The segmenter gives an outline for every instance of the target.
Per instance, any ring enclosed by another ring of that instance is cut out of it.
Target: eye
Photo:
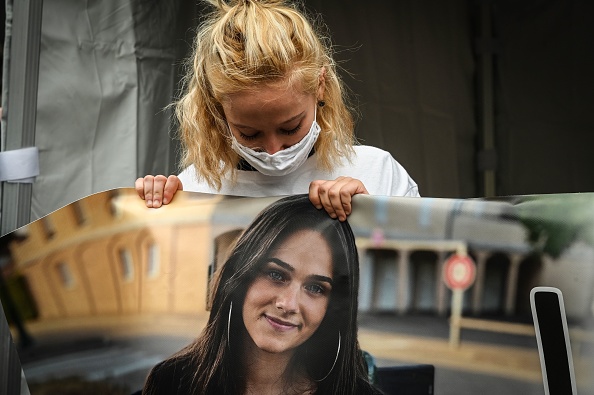
[[[267,276],[267,277],[276,282],[283,282],[286,280],[285,279],[284,275],[280,272],[276,270],[269,270],[265,273]]]
[[[281,129],[281,133],[288,135],[291,135],[297,133],[301,128],[301,123],[296,127],[294,128],[289,130]]]
[[[259,133],[256,133],[252,135],[247,135],[241,132],[240,131],[240,136],[243,140],[250,141],[255,140],[258,136]]]
[[[327,291],[325,287],[317,283],[306,284],[305,288],[307,291],[313,294],[325,294]]]

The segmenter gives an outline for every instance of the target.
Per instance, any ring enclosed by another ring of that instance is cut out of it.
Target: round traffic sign
[[[476,266],[472,259],[466,255],[454,254],[445,261],[444,266],[444,281],[449,288],[453,290],[464,290],[471,286],[475,279],[476,271]]]

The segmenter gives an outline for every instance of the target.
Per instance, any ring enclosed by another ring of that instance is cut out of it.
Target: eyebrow
[[[280,123],[280,125],[284,125],[291,122],[305,114],[304,110],[303,112],[300,113],[283,122]],[[232,122],[228,122],[230,123],[234,126],[238,128],[245,128],[254,129],[253,127],[236,123]]]
[[[295,268],[288,263],[281,260],[282,259],[274,258],[270,258],[266,261],[274,263],[290,272],[294,272]],[[326,276],[315,274],[308,276],[309,277],[319,281],[320,281],[326,282],[333,286],[333,280],[330,278]]]
[[[306,113],[304,111],[300,113],[281,123],[281,125],[283,125],[289,123],[302,116]]]

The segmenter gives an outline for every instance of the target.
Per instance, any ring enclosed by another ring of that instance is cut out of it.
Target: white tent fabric
[[[175,173],[175,146],[169,135],[171,113],[164,108],[171,102],[176,80],[176,41],[175,17],[179,7],[175,2],[105,1],[49,0],[44,3],[40,59],[40,69],[36,145],[39,149],[41,173],[34,184],[32,203],[32,217],[37,218],[73,201],[102,190],[132,186],[137,176],[152,173]]]

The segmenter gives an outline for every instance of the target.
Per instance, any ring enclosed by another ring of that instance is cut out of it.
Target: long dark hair
[[[200,394],[241,394],[245,388],[245,378],[241,369],[242,334],[245,329],[241,315],[243,303],[247,290],[260,270],[264,257],[292,234],[304,229],[317,231],[327,242],[332,252],[333,272],[333,286],[326,314],[317,331],[303,344],[297,348],[288,369],[287,376],[296,371],[305,372],[316,385],[318,394],[339,394],[343,395],[373,393],[371,386],[367,382],[367,373],[357,339],[357,305],[359,274],[358,257],[353,234],[349,223],[331,219],[324,210],[317,210],[310,202],[306,194],[280,199],[263,210],[242,234],[220,273],[208,323],[201,335],[197,340],[174,356],[171,360],[184,360],[192,366],[191,393]],[[232,319],[229,325],[229,314],[232,303],[233,309]],[[340,351],[337,359],[338,339],[340,335]]]

